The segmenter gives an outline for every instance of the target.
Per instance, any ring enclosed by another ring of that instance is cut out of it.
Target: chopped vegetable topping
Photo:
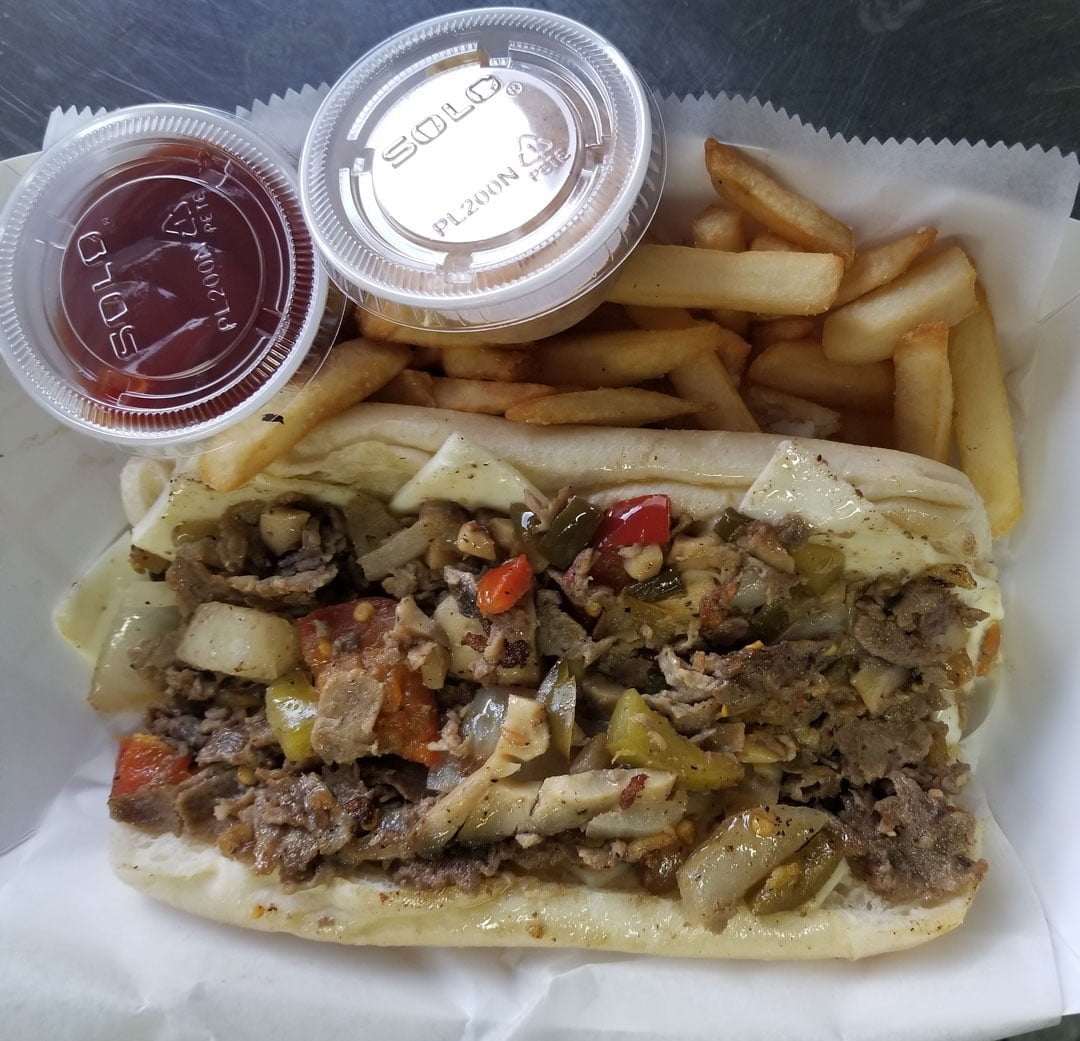
[[[662,715],[652,710],[636,690],[628,689],[620,697],[613,712],[607,735],[607,749],[614,762],[671,771],[689,790],[708,790],[729,787],[739,782],[743,776],[743,767],[727,753],[706,752],[678,733]]]
[[[533,585],[533,572],[526,555],[520,555],[502,564],[489,570],[478,580],[476,601],[477,607],[482,614],[488,617],[504,613],[513,608]]]
[[[149,785],[175,786],[191,775],[191,757],[178,751],[163,740],[148,733],[137,733],[121,739],[116,764],[110,798],[132,794]]]
[[[607,510],[594,536],[594,546],[601,551],[636,544],[665,544],[669,541],[671,524],[671,500],[667,495],[654,494],[617,501]]]
[[[301,670],[295,670],[266,687],[266,713],[268,722],[286,757],[293,761],[300,761],[313,756],[311,735],[316,716],[318,703],[318,692]]]

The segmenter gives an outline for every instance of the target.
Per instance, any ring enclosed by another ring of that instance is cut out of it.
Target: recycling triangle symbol
[[[519,162],[522,167],[527,167],[543,160],[553,148],[553,142],[533,134],[524,134],[519,136]]]
[[[197,231],[194,215],[189,200],[182,200],[172,210],[165,219],[162,226],[162,233],[182,238],[191,238],[195,236]]]

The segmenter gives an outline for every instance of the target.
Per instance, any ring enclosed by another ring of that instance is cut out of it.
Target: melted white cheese
[[[148,582],[149,578],[133,571],[129,562],[131,539],[126,531],[102,553],[53,611],[53,621],[59,634],[91,663],[97,659],[121,600],[132,584]]]
[[[772,458],[746,493],[739,510],[746,515],[776,523],[793,514],[798,514],[817,532],[816,539],[843,550],[847,570],[867,575],[916,572],[936,563],[947,563],[951,560],[936,549],[925,536],[918,536],[904,530],[866,499],[849,483],[834,473],[823,459],[808,450],[799,442],[789,441],[781,444]]]
[[[435,499],[453,501],[471,510],[483,507],[508,512],[515,503],[524,503],[528,494],[541,498],[541,493],[523,474],[488,451],[456,433],[449,436],[437,452],[397,493],[391,501],[391,509],[398,514],[416,513],[424,501]]]
[[[247,484],[229,492],[213,491],[192,473],[177,473],[169,481],[153,504],[132,530],[131,540],[134,545],[169,560],[175,557],[173,531],[179,525],[218,521],[229,507],[252,500],[268,502],[287,494],[294,494],[339,507],[343,506],[355,495],[350,488],[318,481],[293,478],[276,478],[261,474]]]

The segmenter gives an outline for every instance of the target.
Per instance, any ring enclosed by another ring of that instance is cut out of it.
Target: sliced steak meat
[[[212,570],[198,554],[200,543],[190,543],[179,546],[176,557],[166,572],[165,580],[176,595],[178,607],[182,616],[187,617],[201,604],[219,600],[234,603],[243,603],[243,597],[230,586],[227,577]]]
[[[374,727],[384,700],[384,685],[365,668],[335,670],[326,674],[321,682],[317,713],[311,736],[313,750],[325,761],[331,763],[350,762],[375,751]]]
[[[261,604],[296,607],[310,606],[316,603],[316,594],[334,580],[339,572],[337,565],[321,565],[312,570],[301,571],[288,575],[274,575],[264,578],[247,575],[236,576],[228,579],[229,588],[243,597],[243,602],[254,606]]]
[[[248,789],[234,799],[222,802],[217,813],[223,825],[217,839],[219,847],[227,854],[248,861],[257,873],[268,874],[278,870],[283,882],[301,882],[312,878],[320,858],[336,853],[348,843],[356,827],[356,821],[338,802],[323,780],[315,774],[282,770],[273,775],[261,786]]]
[[[384,592],[397,599],[402,599],[407,596],[414,596],[418,603],[430,607],[444,588],[441,572],[428,567],[422,560],[412,560],[396,569],[381,582]]]
[[[213,841],[224,825],[214,816],[219,800],[235,798],[241,790],[235,770],[218,766],[211,769],[200,771],[180,784],[176,790],[174,805],[184,825],[184,831],[204,840]]]
[[[448,854],[435,860],[419,859],[394,862],[390,868],[390,877],[395,883],[427,891],[452,887],[465,892],[475,892],[484,880],[498,873],[501,860],[498,849],[490,846],[475,854]]]
[[[979,883],[988,865],[970,858],[976,822],[970,813],[949,803],[943,794],[924,791],[912,778],[900,773],[889,776],[895,793],[869,805],[869,796],[846,792],[840,818],[845,826],[845,852],[852,860],[854,871],[872,890],[891,902],[915,901],[926,904],[934,904]]]
[[[947,729],[944,724],[931,721],[928,717],[931,710],[924,697],[913,694],[875,718],[868,716],[841,721],[832,734],[833,743],[841,758],[843,775],[857,785],[864,785],[890,775],[903,766],[922,762],[930,752],[936,733],[943,739]]]
[[[660,651],[658,662],[665,679],[675,694],[690,702],[714,698],[734,713],[746,712],[768,701],[778,701],[794,709],[807,707],[822,679],[820,673],[835,659],[836,647],[831,641],[798,640],[766,645],[755,644],[726,654],[695,653],[690,663],[683,661],[669,646]],[[774,723],[773,719],[766,717],[765,722]]]
[[[129,794],[111,797],[108,803],[110,815],[113,820],[132,825],[151,834],[181,833],[182,823],[174,805],[175,787],[163,785],[149,785]]]
[[[251,716],[243,716],[237,721],[219,722],[213,719],[203,721],[203,728],[209,732],[196,758],[198,765],[222,764],[235,767],[245,766],[254,769],[274,765],[280,754],[274,734],[264,714],[260,711]]]
[[[320,570],[348,552],[349,542],[342,514],[337,509],[327,508],[322,514],[310,517],[302,530],[300,547],[280,556],[276,565],[276,573],[284,578],[307,572]]]
[[[957,650],[962,640],[962,632],[986,617],[985,613],[964,604],[948,585],[929,577],[919,577],[899,586],[891,580],[881,580],[871,585],[856,605],[856,616],[852,631],[855,639],[866,651],[889,663],[911,669],[924,670],[938,664]]]

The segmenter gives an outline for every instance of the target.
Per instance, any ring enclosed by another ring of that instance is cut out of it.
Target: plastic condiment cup
[[[665,141],[655,102],[630,64],[608,40],[573,20],[543,11],[501,7],[455,13],[423,22],[382,43],[358,61],[330,91],[313,121],[301,155],[301,191],[305,215],[333,276],[351,297],[375,314],[412,328],[489,333],[491,342],[527,341],[569,326],[601,302],[604,286],[646,231],[658,205],[665,169]]]
[[[198,442],[257,410],[290,379],[318,339],[327,335],[328,277],[303,218],[292,160],[253,127],[222,112],[198,107],[162,104],[121,109],[91,122],[45,152],[21,180],[0,215],[0,353],[29,394],[64,423],[101,439],[148,451]]]

